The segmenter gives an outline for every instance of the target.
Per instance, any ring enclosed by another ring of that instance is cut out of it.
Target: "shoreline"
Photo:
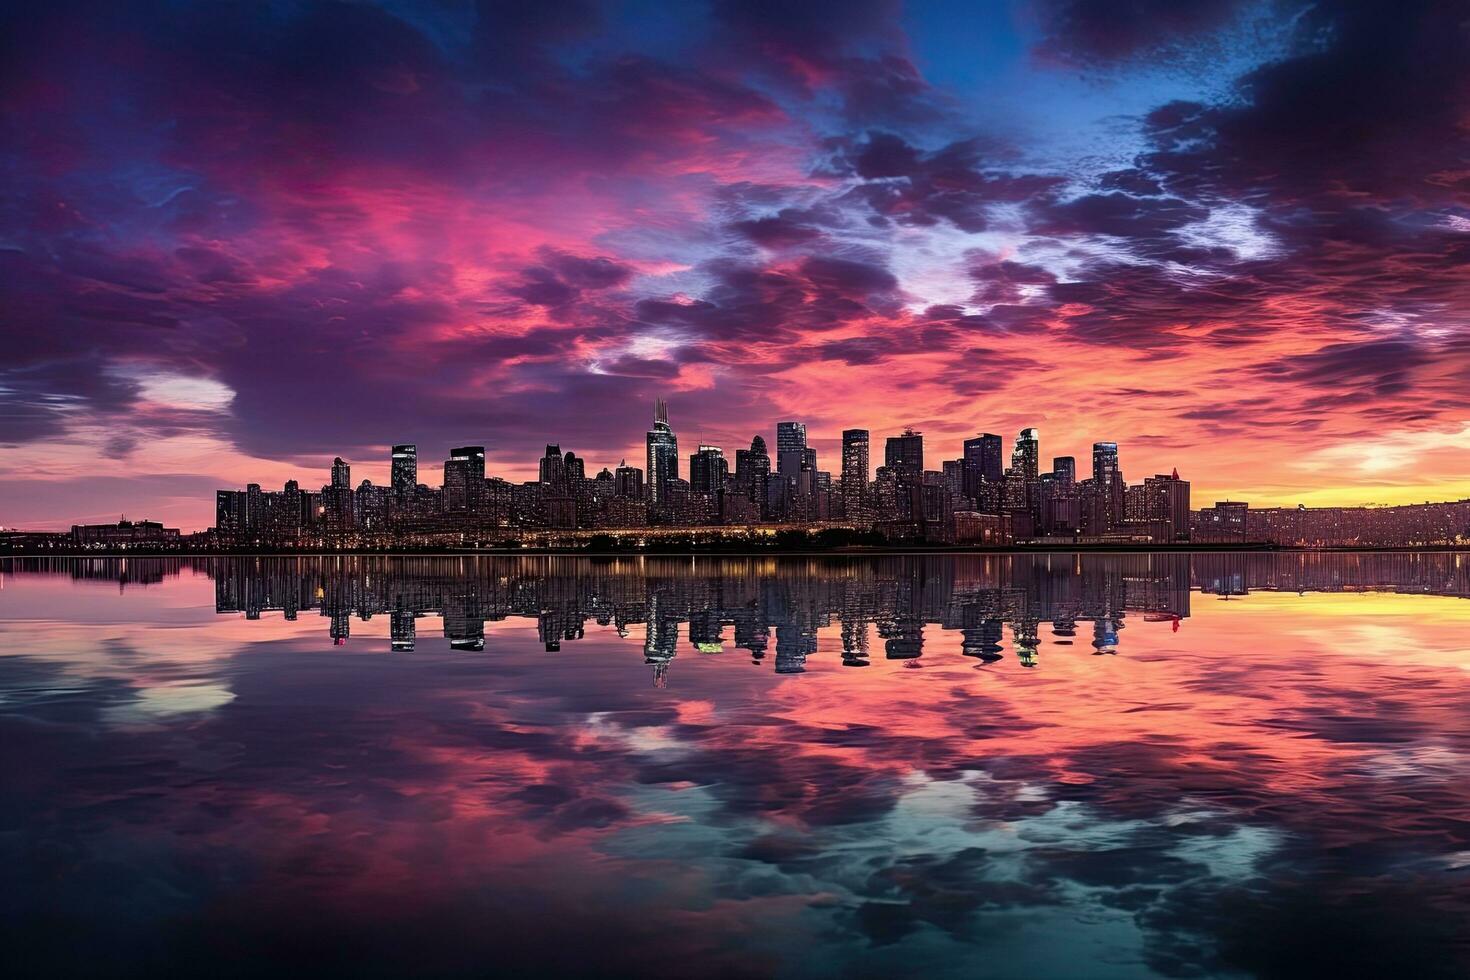
[[[54,558],[75,559],[98,558],[295,558],[352,557],[416,558],[513,557],[520,556],[610,558],[646,557],[709,558],[800,557],[856,558],[907,555],[1142,554],[1323,554],[1400,553],[1411,554],[1470,553],[1470,545],[1382,546],[1301,546],[1206,544],[1151,545],[1054,545],[985,547],[947,546],[877,546],[819,549],[804,548],[732,549],[687,548],[681,549],[493,548],[394,549],[366,548],[266,550],[258,549],[222,550],[43,549],[0,552],[0,558]]]

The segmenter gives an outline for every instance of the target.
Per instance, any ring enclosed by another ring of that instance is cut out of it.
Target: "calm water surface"
[[[1141,555],[893,557],[870,559],[398,559],[92,560],[0,563],[0,964],[9,976],[95,975],[1129,977],[1470,976],[1470,555]]]

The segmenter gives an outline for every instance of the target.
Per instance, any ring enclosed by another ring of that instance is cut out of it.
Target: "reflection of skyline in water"
[[[1456,555],[1198,556],[1095,556],[853,560],[276,560],[151,564],[95,561],[0,567],[0,756],[8,786],[0,855],[16,884],[3,895],[3,943],[26,975],[121,973],[176,976],[205,961],[237,975],[478,975],[763,976],[1463,976],[1470,965],[1470,664],[1465,559]]]
[[[334,644],[350,639],[353,621],[388,617],[391,651],[412,652],[418,643],[418,620],[437,615],[451,650],[480,651],[487,649],[487,624],[530,619],[548,652],[584,637],[589,623],[615,627],[620,635],[643,625],[645,658],[660,686],[681,648],[709,654],[734,647],[781,673],[801,673],[817,646],[818,630],[839,625],[845,666],[868,666],[874,658],[916,662],[926,652],[953,652],[990,664],[1011,654],[1022,667],[1036,666],[1043,627],[1057,644],[1090,646],[1099,655],[1119,652],[1129,617],[1172,622],[1176,631],[1190,615],[1191,593],[1237,598],[1253,591],[1326,592],[1382,591],[1470,598],[1470,559],[1457,553],[1280,554],[1138,553],[1113,555],[897,556],[864,559],[479,557],[382,557],[36,560],[11,562],[12,573],[54,568],[73,577],[144,586],[187,571],[204,572],[214,580],[217,611],[257,619],[268,613],[322,616]]]

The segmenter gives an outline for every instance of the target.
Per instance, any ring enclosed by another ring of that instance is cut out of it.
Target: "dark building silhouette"
[[[822,527],[832,540],[856,530],[899,542],[988,545],[1066,538],[1081,544],[1179,542],[1212,522],[1188,510],[1188,483],[1157,475],[1131,489],[1123,482],[1116,443],[1094,443],[1092,477],[1077,482],[1074,457],[1055,456],[1051,472],[1039,473],[1040,444],[1036,428],[1021,429],[1006,469],[1002,469],[1002,438],[989,432],[964,441],[963,455],[926,470],[923,435],[911,429],[885,439],[883,463],[873,473],[869,430],[843,429],[840,475],[822,469],[801,422],[778,422],[775,460],[759,435],[730,461],[718,446],[702,445],[690,456],[688,481],[681,479],[677,442],[664,400],[656,398],[654,423],[646,435],[647,469],[622,464],[588,479],[586,460],[556,444],[546,444],[534,482],[514,483],[486,474],[483,445],[451,449],[440,488],[418,484],[417,445],[394,445],[389,486],[350,483],[350,466],[340,457],[333,461],[331,482],[316,493],[290,484],[280,492],[255,485],[217,492],[211,544],[295,547],[485,546],[513,541],[563,547],[618,528],[657,531],[615,541],[641,546],[664,535],[710,528],[709,543],[730,541],[762,522]],[[1470,534],[1470,507],[1426,505],[1423,511],[1393,511],[1384,521],[1347,510],[1264,513],[1246,532],[1274,542],[1388,540],[1396,533],[1418,541],[1455,542]]]
[[[885,448],[885,465],[897,473],[922,474],[924,468],[923,435],[911,429],[906,429],[902,435],[887,437]]]
[[[923,488],[924,458],[922,434],[907,428],[901,435],[888,437],[885,446],[885,467],[884,482],[891,480],[892,491],[885,490],[880,496],[886,498],[891,494],[891,500],[883,499],[880,505],[890,519],[909,528],[902,534],[918,536],[918,526],[924,520]]]
[[[1092,470],[1092,478],[1100,486],[1110,485],[1121,478],[1118,447],[1116,442],[1094,442],[1093,447]]]
[[[690,490],[695,493],[712,494],[723,490],[728,478],[728,464],[720,447],[715,446],[701,445],[690,458]]]
[[[1154,540],[1167,541],[1185,540],[1189,538],[1192,517],[1189,481],[1180,480],[1177,469],[1168,475],[1156,475],[1145,480],[1142,488],[1145,500],[1145,519],[1161,526],[1154,534]]]
[[[1115,531],[1121,527],[1125,517],[1125,489],[1119,461],[1118,447],[1115,442],[1096,442],[1093,446],[1093,462],[1091,484],[1088,490],[1088,500],[1084,502],[1084,522],[1091,533],[1104,534]]]
[[[113,524],[80,524],[71,526],[71,538],[73,543],[80,546],[137,547],[164,546],[176,543],[180,536],[178,528],[166,528],[161,522],[149,521],[130,521],[124,518]]]
[[[615,490],[616,496],[641,500],[645,496],[644,479],[643,471],[639,468],[627,465],[625,460],[620,463],[614,474]]]
[[[981,483],[999,484],[1003,477],[1002,438],[998,435],[986,433],[963,442],[963,493],[970,499],[979,499]]]
[[[1026,428],[1021,430],[1012,451],[1012,467],[1026,484],[1030,484],[1037,480],[1039,473],[1039,431],[1035,428]]]
[[[401,444],[392,446],[391,455],[390,486],[394,494],[401,497],[414,491],[418,482],[418,471],[417,448],[415,444]]]
[[[867,429],[846,429],[842,434],[841,492],[845,514],[849,520],[859,520],[867,515],[868,486],[870,471],[870,435]]]
[[[557,491],[562,491],[566,489],[567,477],[565,466],[565,459],[559,446],[554,444],[548,444],[542,457],[539,462],[538,478],[540,483]]]
[[[750,448],[737,450],[735,472],[732,480],[739,492],[753,505],[755,515],[763,517],[767,514],[768,483],[771,476],[771,462],[763,436],[755,435],[752,440]]]
[[[483,446],[467,446],[452,449],[444,467],[443,497],[445,511],[468,511],[477,507],[482,497],[485,478],[485,451]]]
[[[776,429],[777,471],[781,476],[794,477],[800,470],[807,447],[806,436],[806,428],[804,423],[792,421],[777,422]]]

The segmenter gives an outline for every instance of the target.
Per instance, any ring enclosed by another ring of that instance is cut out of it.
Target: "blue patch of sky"
[[[964,120],[976,129],[1015,141],[1039,168],[1087,176],[1128,165],[1145,147],[1139,122],[1150,110],[1174,100],[1216,102],[1239,98],[1234,82],[1252,69],[1290,53],[1297,42],[1292,19],[1267,2],[1246,8],[1239,18],[1213,33],[1171,45],[1162,56],[1122,62],[1107,69],[1085,70],[1042,61],[1033,54],[1041,38],[1040,25],[1024,6],[1011,0],[984,0],[978,3],[942,0],[905,5],[904,24],[916,63],[928,81],[956,98]]]

